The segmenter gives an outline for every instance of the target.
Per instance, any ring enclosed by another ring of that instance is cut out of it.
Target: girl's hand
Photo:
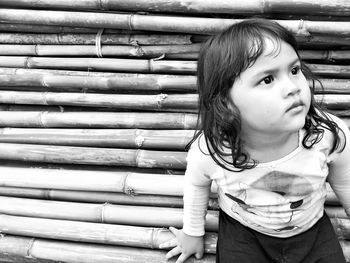
[[[191,236],[186,234],[181,230],[179,230],[173,227],[168,228],[175,236],[175,238],[168,241],[160,245],[159,248],[169,248],[174,247],[166,254],[166,258],[169,259],[180,254],[176,262],[177,263],[182,263],[186,261],[190,256],[194,254],[197,259],[202,258],[204,253],[204,241],[203,236]]]

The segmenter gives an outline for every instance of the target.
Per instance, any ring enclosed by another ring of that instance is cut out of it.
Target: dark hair
[[[197,132],[189,144],[193,143],[197,137],[204,133],[205,139],[209,153],[216,163],[227,170],[239,171],[255,167],[257,162],[251,159],[247,153],[243,151],[240,138],[241,133],[240,112],[230,99],[229,92],[236,78],[246,69],[255,62],[258,57],[264,52],[265,43],[264,39],[268,36],[279,43],[283,41],[292,46],[300,60],[302,71],[308,80],[312,80],[311,91],[311,103],[304,126],[306,132],[301,144],[306,148],[310,148],[321,140],[325,129],[330,130],[334,137],[331,153],[340,146],[339,126],[330,119],[322,108],[314,100],[314,86],[316,78],[301,60],[297,50],[297,41],[291,33],[277,23],[267,19],[248,19],[229,27],[217,35],[210,37],[202,46],[199,54],[197,74],[198,78],[197,82],[199,95],[199,120],[197,126]],[[226,150],[230,148],[230,154]]]

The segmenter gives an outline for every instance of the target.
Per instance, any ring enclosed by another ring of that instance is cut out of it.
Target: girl
[[[326,196],[326,178],[330,183],[349,216],[350,212],[350,147],[345,140],[350,138],[349,130],[343,121],[325,111],[316,104],[306,77],[310,77],[310,72],[300,59],[294,36],[278,24],[269,20],[251,19],[234,25],[206,42],[201,49],[198,62],[198,79],[201,129],[193,141],[187,159],[184,195],[184,224],[182,230],[170,228],[176,238],[165,243],[161,247],[173,247],[166,258],[179,255],[177,263],[183,262],[190,256],[202,257],[205,218],[211,183],[214,179],[218,187],[218,199],[220,207],[218,239],[216,256],[217,262],[252,263],[288,262],[319,263],[325,262],[344,263],[345,259],[329,219],[324,212],[324,204]]]

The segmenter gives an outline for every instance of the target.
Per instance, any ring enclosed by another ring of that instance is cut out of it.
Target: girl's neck
[[[251,136],[245,136],[242,138],[243,146],[244,150],[249,154],[251,158],[261,163],[277,160],[287,155],[296,149],[299,145],[299,131],[294,132],[290,133],[275,135],[277,134],[262,134]]]

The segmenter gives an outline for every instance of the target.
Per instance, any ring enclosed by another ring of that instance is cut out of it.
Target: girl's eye
[[[263,79],[262,80],[260,83],[264,84],[268,84],[272,83],[274,79],[273,80],[273,76],[268,76]]]
[[[291,72],[293,75],[297,75],[300,71],[300,66],[296,66],[292,68]]]

